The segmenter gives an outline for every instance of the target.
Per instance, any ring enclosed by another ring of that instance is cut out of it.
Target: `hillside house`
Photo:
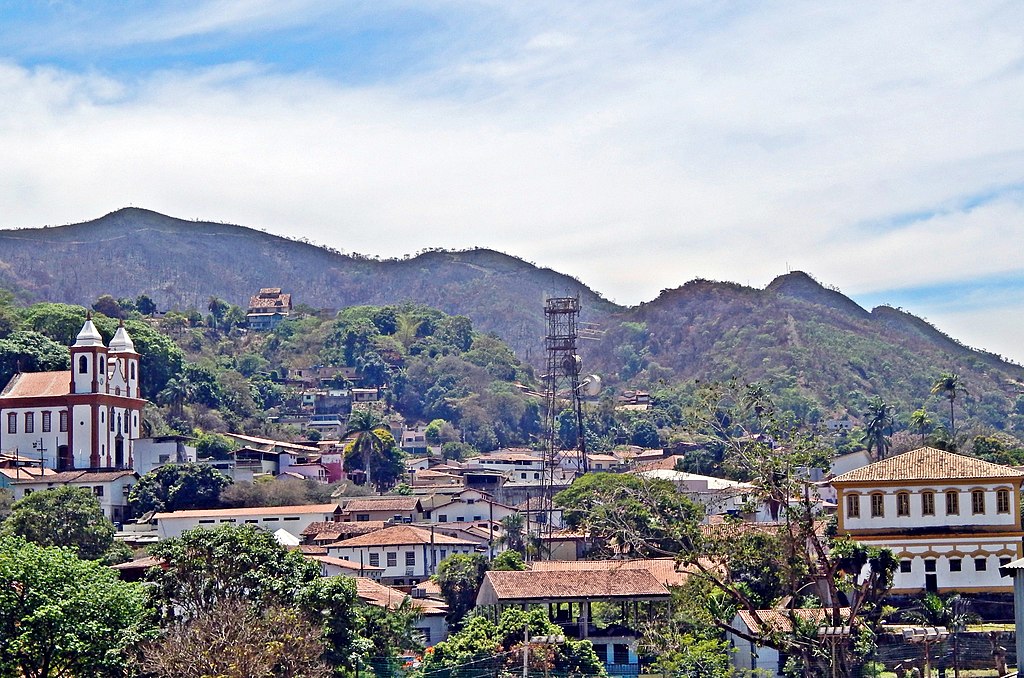
[[[350,498],[343,503],[340,522],[363,522],[378,521],[398,523],[410,523],[419,521],[422,517],[423,509],[418,497],[410,496],[389,495],[377,497],[372,496]]]
[[[257,294],[250,297],[246,318],[248,329],[262,331],[271,330],[292,313],[292,299],[290,294],[282,293],[281,288],[261,288]]]
[[[421,614],[415,623],[415,630],[421,634],[424,645],[428,647],[447,639],[448,629],[446,618],[448,607],[444,602],[417,594],[415,588],[411,596],[399,590],[369,579],[360,577],[356,579],[357,595],[362,601],[372,605],[394,609],[407,600]]]
[[[838,502],[838,531],[865,544],[890,548],[901,562],[893,582],[892,594],[916,594],[922,591],[987,593],[1012,591],[1008,581],[1000,577],[999,568],[1021,557],[1024,532],[1021,527],[1020,494],[1024,471],[933,448],[924,447],[880,461],[832,478]]]

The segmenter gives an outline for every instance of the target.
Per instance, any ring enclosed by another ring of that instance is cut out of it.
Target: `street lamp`
[[[925,678],[931,678],[930,648],[934,644],[943,642],[950,636],[947,628],[943,626],[937,627],[919,627],[907,628],[903,630],[904,639],[908,642],[920,644],[924,646],[925,660]]]

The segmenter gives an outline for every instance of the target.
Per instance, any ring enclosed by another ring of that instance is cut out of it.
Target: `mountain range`
[[[822,416],[859,415],[869,397],[879,395],[895,403],[902,415],[927,403],[940,412],[939,401],[927,391],[941,372],[960,373],[971,395],[962,401],[968,415],[992,427],[1015,431],[1024,428],[1016,402],[1024,384],[1024,368],[986,352],[968,348],[907,311],[884,306],[868,311],[838,291],[823,286],[806,273],[793,272],[778,277],[763,290],[726,282],[694,280],[635,307],[618,306],[573,277],[492,250],[430,251],[395,261],[347,254],[240,226],[182,220],[137,208],[125,208],[89,222],[55,227],[0,230],[0,284],[25,302],[56,301],[88,305],[105,293],[118,298],[149,294],[160,308],[204,308],[212,295],[242,306],[260,287],[282,287],[296,302],[317,308],[415,303],[470,317],[478,330],[496,333],[533,364],[541,362],[545,330],[544,301],[549,296],[580,296],[582,320],[591,331],[581,349],[588,369],[600,372],[611,385],[655,387],[697,379],[767,379],[797,408],[817,408]]]

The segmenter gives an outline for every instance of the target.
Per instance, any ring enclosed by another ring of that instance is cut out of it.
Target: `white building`
[[[42,459],[45,466],[59,470],[114,468],[118,469],[133,468],[133,442],[139,438],[141,411],[145,403],[139,392],[139,355],[122,323],[108,346],[104,345],[100,334],[90,317],[86,321],[71,348],[71,371],[17,373],[0,393],[0,448]]]
[[[133,447],[133,469],[141,476],[159,467],[170,464],[195,463],[197,458],[195,447],[186,443],[191,439],[184,436],[171,435],[158,437],[142,438],[135,441]]]
[[[457,494],[451,495],[444,495],[440,503],[435,503],[430,511],[424,511],[423,518],[435,523],[457,523],[489,521],[487,520],[499,521],[507,516],[517,512],[515,508],[496,502],[487,494],[477,490],[467,489]]]
[[[1010,592],[1010,583],[1000,577],[999,567],[1022,556],[1022,532],[1020,512],[1020,495],[1024,471],[932,448],[921,448],[839,475],[831,481],[837,492],[839,534],[847,534],[863,544],[891,548],[901,563],[894,577],[893,594],[913,594],[921,591]]]
[[[153,516],[161,540],[179,536],[186,531],[198,527],[212,528],[222,524],[251,525],[259,527],[272,533],[282,529],[296,537],[301,537],[301,533],[314,522],[333,522],[340,513],[339,505],[331,504],[198,510],[188,510],[158,513]]]
[[[384,583],[400,586],[417,584],[436,572],[437,565],[448,556],[458,553],[465,554],[475,552],[477,544],[472,541],[451,537],[438,532],[409,525],[397,525],[326,545],[329,555],[344,558],[354,563],[385,568],[381,578]]]
[[[96,472],[81,470],[47,474],[39,477],[24,479],[16,479],[11,482],[15,500],[19,500],[31,493],[68,486],[88,489],[98,500],[104,515],[113,522],[120,523],[129,518],[127,496],[139,477],[134,471],[128,470],[100,471]]]

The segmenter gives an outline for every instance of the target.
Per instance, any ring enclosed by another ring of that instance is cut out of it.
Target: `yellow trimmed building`
[[[831,481],[837,493],[838,531],[864,544],[892,549],[899,562],[891,592],[895,594],[915,594],[925,590],[937,592],[956,591],[971,593],[1011,592],[1010,582],[1000,576],[999,567],[1023,556],[1020,498],[1024,473],[1013,468],[925,446],[840,475]]]

